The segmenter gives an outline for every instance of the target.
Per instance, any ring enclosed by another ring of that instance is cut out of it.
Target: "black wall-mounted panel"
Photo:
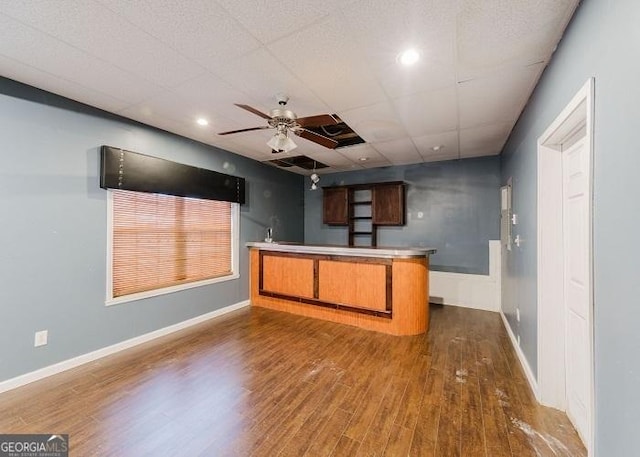
[[[174,162],[108,146],[101,146],[101,164],[100,187],[180,196],[232,202],[243,204],[245,200],[245,179],[209,170]]]

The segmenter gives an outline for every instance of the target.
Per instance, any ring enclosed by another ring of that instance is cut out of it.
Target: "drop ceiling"
[[[328,165],[327,172],[494,155],[498,155],[578,4],[578,0],[278,0],[1,0],[0,5],[0,75],[262,162],[302,154]],[[273,154],[266,143],[274,131],[261,130],[220,137],[217,132],[264,125],[265,120],[233,105],[246,104],[265,112],[277,106],[278,93],[290,96],[288,107],[301,117],[327,113],[336,114],[359,134],[367,143],[331,150],[294,136],[298,148],[286,154]],[[410,47],[420,50],[421,59],[412,67],[403,67],[397,62],[398,53]],[[210,123],[203,127],[195,121],[205,117]],[[309,171],[291,166],[290,170],[308,175]]]

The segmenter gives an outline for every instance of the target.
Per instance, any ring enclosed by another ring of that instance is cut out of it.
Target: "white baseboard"
[[[539,393],[537,381],[525,356],[521,349],[504,313],[500,311],[501,316],[505,327],[511,341],[513,347],[516,353],[524,372],[527,379],[536,399],[539,401]]]
[[[489,240],[489,275],[481,275],[434,271],[429,271],[429,288],[430,302],[497,312],[501,310],[501,269],[500,240]]]
[[[0,382],[0,393],[8,391],[79,366],[153,340],[160,337],[179,331],[250,305],[249,299],[241,302],[168,326],[97,350],[74,358],[70,359]]]

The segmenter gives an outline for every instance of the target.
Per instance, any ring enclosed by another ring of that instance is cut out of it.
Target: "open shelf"
[[[348,197],[348,223],[349,227],[348,234],[349,245],[354,246],[376,246],[376,239],[375,228],[372,223],[373,219],[372,210],[372,191],[369,189],[350,189]]]

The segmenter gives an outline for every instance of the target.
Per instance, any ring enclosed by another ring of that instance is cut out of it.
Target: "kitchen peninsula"
[[[251,286],[251,305],[258,306],[355,326],[366,329],[396,335],[414,335],[426,332],[428,325],[428,277],[429,255],[435,253],[435,248],[413,248],[355,247],[310,245],[287,243],[250,242]]]

